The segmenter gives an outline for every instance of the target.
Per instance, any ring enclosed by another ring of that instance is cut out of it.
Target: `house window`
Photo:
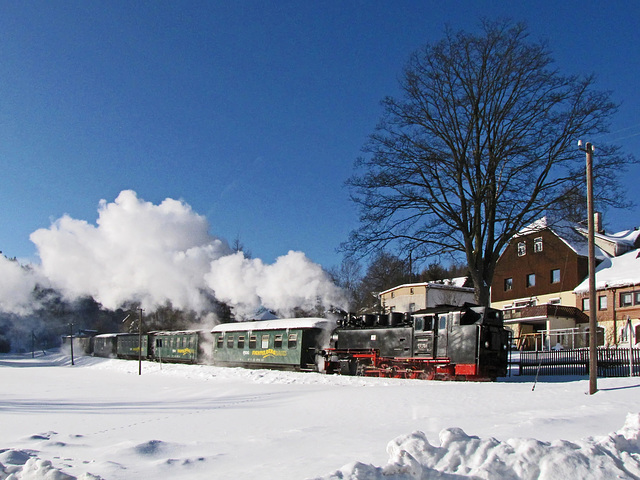
[[[536,283],[535,274],[533,273],[529,274],[528,273],[526,280],[526,286],[529,287],[534,287]]]
[[[410,288],[410,295],[413,295],[414,293],[414,288]]]
[[[634,301],[635,305],[640,305],[640,291],[636,292],[634,292]]]
[[[560,269],[552,269],[551,272],[551,284],[560,283],[561,276],[560,273]]]
[[[582,299],[582,310],[585,311],[589,311],[589,300],[591,300],[587,297]]]
[[[606,310],[607,308],[607,297],[606,295],[602,295],[598,297],[598,309],[601,310]]]
[[[517,308],[522,308],[531,306],[535,306],[538,302],[535,300],[526,300],[522,301],[518,301],[514,302],[514,307]]]
[[[633,296],[632,292],[624,292],[620,294],[620,306],[623,307],[631,306],[632,304]]]
[[[534,239],[534,253],[538,253],[543,251],[543,241],[542,237],[539,237]]]
[[[524,242],[519,242],[517,246],[517,248],[518,256],[522,256],[526,255],[526,243]]]
[[[513,289],[513,278],[505,278],[504,281],[504,289],[505,291],[509,291]]]

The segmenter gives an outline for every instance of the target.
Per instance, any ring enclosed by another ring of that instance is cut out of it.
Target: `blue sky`
[[[329,268],[342,260],[336,249],[357,225],[357,213],[344,184],[363,145],[381,116],[380,99],[396,93],[399,75],[410,53],[427,42],[438,41],[446,24],[456,29],[475,29],[481,17],[505,17],[527,21],[533,37],[547,39],[561,71],[568,73],[597,73],[599,89],[610,90],[622,105],[608,137],[589,141],[616,141],[637,156],[640,148],[640,106],[639,2],[588,2],[294,1],[35,1],[13,2],[1,0],[0,9],[0,250],[10,257],[33,258],[36,250],[28,235],[64,215],[94,223],[100,199],[112,202],[123,189],[134,189],[140,198],[156,204],[168,197],[184,200],[209,220],[211,234],[233,241],[236,237],[257,257],[269,263],[290,250],[302,250],[311,260]],[[640,226],[640,208],[629,211],[608,213],[604,222],[612,231]],[[636,200],[640,168],[633,169],[624,179],[631,198]]]

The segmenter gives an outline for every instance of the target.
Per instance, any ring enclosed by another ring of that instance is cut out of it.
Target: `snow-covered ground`
[[[587,379],[540,379],[534,391],[532,377],[512,377],[496,383],[464,383],[354,378],[313,374],[145,363],[140,377],[137,362],[81,357],[71,366],[69,357],[55,352],[34,358],[29,355],[0,355],[0,480],[139,479],[383,479],[387,480],[479,478],[494,479],[640,478],[640,378],[598,379],[599,392],[589,397]]]

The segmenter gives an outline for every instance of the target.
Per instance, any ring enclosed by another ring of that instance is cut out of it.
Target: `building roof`
[[[458,277],[430,282],[424,282],[404,284],[388,289],[379,293],[379,296],[401,288],[412,287],[424,287],[438,289],[450,289],[460,291],[465,291],[474,292],[474,288],[464,287],[465,282],[467,281],[467,276],[463,277]]]
[[[640,284],[640,249],[636,249],[616,257],[606,258],[596,269],[596,289],[600,290],[630,286],[636,285]],[[574,289],[574,293],[579,294],[587,293],[589,289],[589,280],[587,278]]]
[[[614,257],[625,253],[640,246],[639,240],[640,234],[640,230],[636,229],[632,229],[610,234],[604,232],[594,232],[594,240],[596,247],[606,252],[609,257]],[[577,226],[576,231],[582,235],[585,239],[588,239],[588,230]]]

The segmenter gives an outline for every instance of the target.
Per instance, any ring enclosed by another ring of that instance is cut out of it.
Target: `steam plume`
[[[137,301],[150,311],[169,302],[177,308],[206,312],[212,296],[229,304],[240,317],[262,305],[286,315],[296,307],[313,308],[319,299],[326,305],[344,306],[343,297],[318,264],[312,263],[302,252],[290,252],[271,265],[264,264],[261,260],[245,258],[241,252],[233,253],[227,242],[210,234],[207,219],[196,213],[183,201],[168,199],[156,205],[138,198],[134,190],[121,191],[113,203],[100,201],[96,225],[64,215],[48,228],[35,231],[30,238],[37,248],[42,265],[35,266],[39,275],[29,276],[15,270],[21,266],[8,265],[6,259],[0,263],[0,272],[9,271],[9,275],[1,277],[17,292],[12,301],[0,298],[0,309],[23,313],[28,303],[24,293],[33,287],[38,276],[44,278],[68,299],[90,296],[107,308],[115,309],[130,301]]]

